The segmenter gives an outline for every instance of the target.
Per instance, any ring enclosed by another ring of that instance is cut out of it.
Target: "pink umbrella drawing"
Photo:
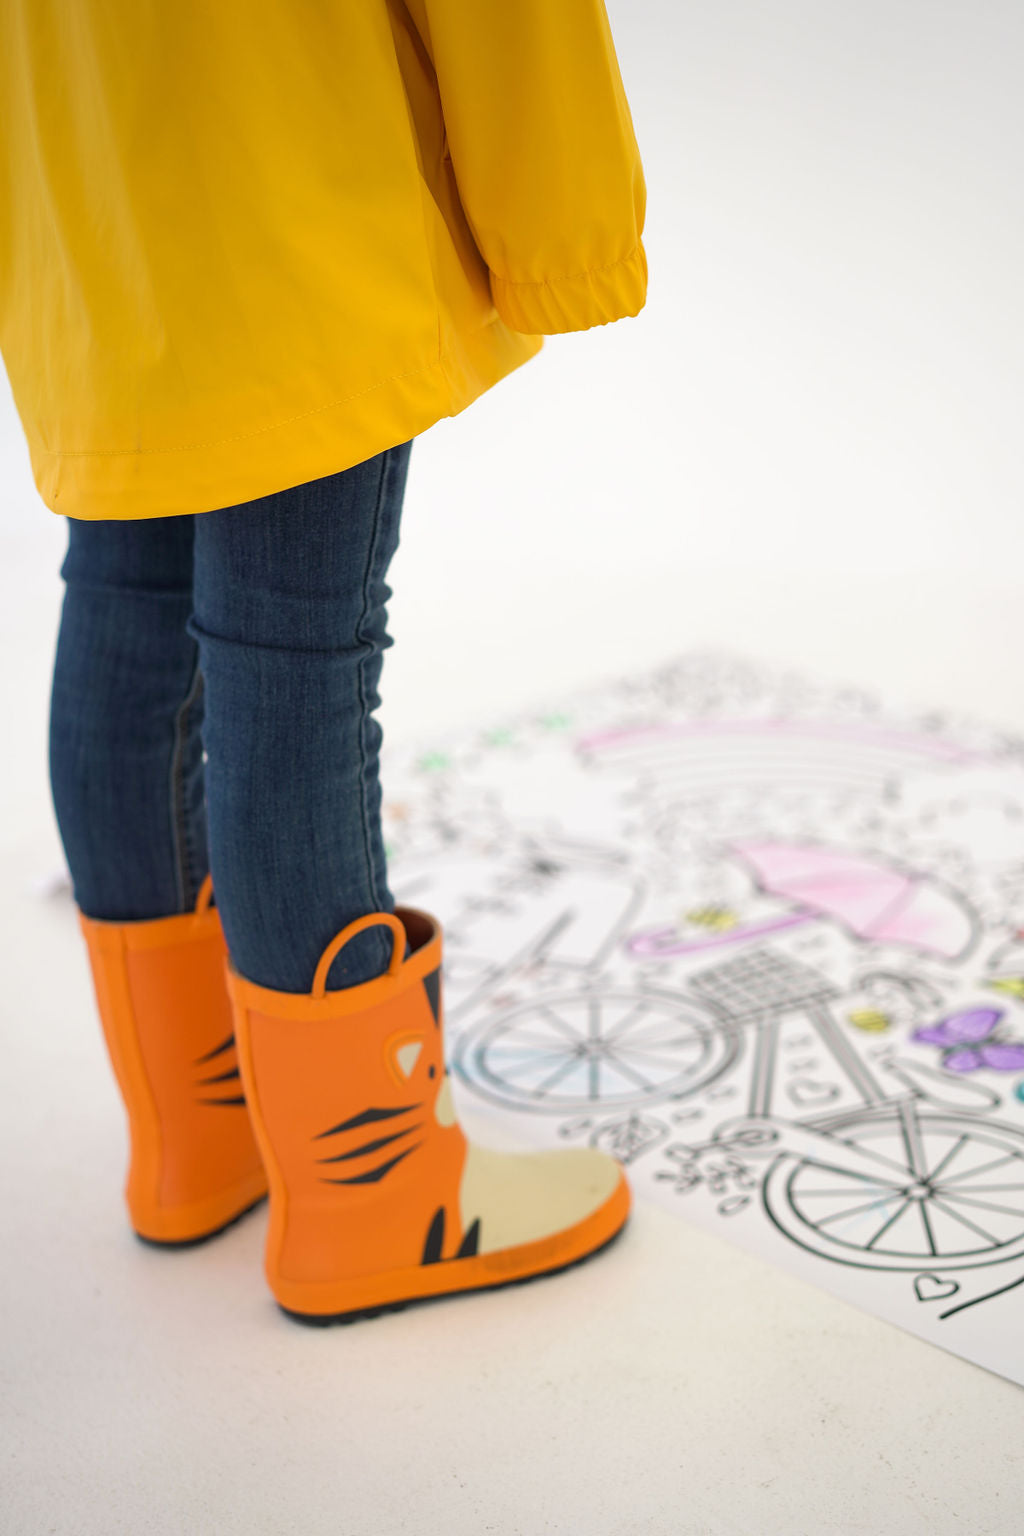
[[[631,953],[646,957],[702,951],[763,937],[826,917],[839,922],[858,939],[903,946],[952,961],[962,959],[977,940],[978,925],[964,898],[940,885],[929,875],[901,870],[873,856],[811,844],[744,840],[727,845],[750,865],[763,892],[797,901],[799,909],[737,927],[725,933],[680,942],[673,927],[652,928],[633,935],[626,945]]]

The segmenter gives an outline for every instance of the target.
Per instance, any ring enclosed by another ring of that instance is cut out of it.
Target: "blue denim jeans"
[[[49,766],[54,809],[78,907],[88,916],[123,923],[190,911],[209,869],[231,961],[245,978],[280,991],[309,992],[318,959],[335,933],[360,915],[395,909],[388,883],[380,817],[378,687],[388,636],[385,575],[397,546],[411,441],[339,473],[232,507],[196,514],[124,521],[68,520],[68,549],[60,572],[65,585],[50,701]],[[383,973],[391,960],[391,933],[379,924],[357,935],[339,951],[326,978],[328,990],[354,985]]]

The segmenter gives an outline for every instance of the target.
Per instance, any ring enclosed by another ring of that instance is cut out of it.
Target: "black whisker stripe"
[[[233,1032],[222,1043],[206,1054],[194,1060],[193,1065],[201,1065],[221,1054],[235,1044],[235,1036]]]
[[[395,1133],[366,1143],[352,1151],[316,1160],[319,1164],[327,1164],[354,1159],[377,1150],[422,1128],[422,1122],[418,1122],[403,1130]]]
[[[361,1184],[377,1182],[406,1157],[423,1144],[417,1143],[411,1147],[398,1154],[396,1157],[375,1169],[363,1174],[348,1179],[321,1179],[322,1182],[328,1182],[334,1184]]]
[[[395,1117],[422,1107],[419,1103],[393,1108],[369,1108],[355,1116],[315,1135],[312,1139],[319,1139],[381,1120]]]
[[[445,1210],[442,1205],[435,1213],[425,1240],[421,1261],[423,1265],[439,1262],[442,1256],[445,1225]]]
[[[242,1096],[227,1098],[202,1098],[197,1100],[197,1102],[210,1105],[233,1106],[241,1106],[247,1104],[244,1095]]]
[[[475,1256],[478,1252],[480,1233],[480,1219],[478,1216],[467,1230],[457,1252],[456,1257],[461,1258]]]
[[[199,1085],[203,1086],[240,1078],[240,1072],[238,1067],[234,1068],[221,1074],[199,1080]]]

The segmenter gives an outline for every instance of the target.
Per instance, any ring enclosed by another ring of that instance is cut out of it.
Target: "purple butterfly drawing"
[[[916,1041],[938,1045],[945,1048],[941,1066],[950,1071],[964,1073],[983,1068],[1000,1071],[1024,1071],[1024,1042],[1005,1042],[992,1039],[993,1031],[1003,1015],[1003,1010],[987,1007],[977,1007],[949,1015],[938,1023],[915,1030],[910,1038]]]

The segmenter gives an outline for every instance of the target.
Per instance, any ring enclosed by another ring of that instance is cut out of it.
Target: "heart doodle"
[[[838,1096],[839,1090],[837,1085],[817,1082],[809,1079],[799,1079],[790,1083],[787,1088],[790,1099],[796,1106],[807,1106],[830,1101]]]
[[[959,1283],[954,1280],[944,1280],[930,1272],[916,1276],[915,1281],[915,1289],[918,1300],[925,1301],[945,1298],[953,1295],[960,1289]]]

